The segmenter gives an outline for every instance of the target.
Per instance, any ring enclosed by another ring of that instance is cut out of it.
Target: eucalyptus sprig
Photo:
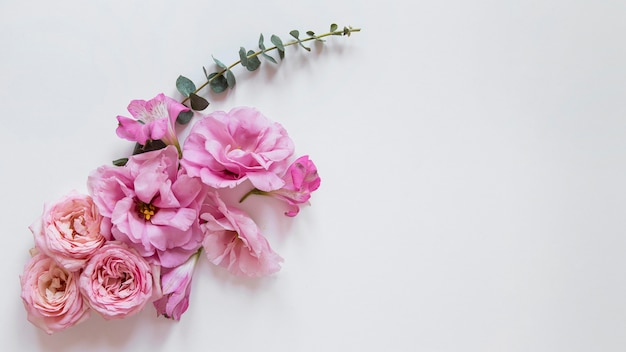
[[[177,90],[186,97],[180,102],[185,104],[189,101],[189,106],[192,110],[199,111],[206,109],[209,103],[206,99],[198,95],[198,92],[207,86],[215,93],[219,93],[223,92],[228,88],[232,89],[236,83],[235,75],[231,70],[240,64],[249,71],[255,71],[260,67],[261,63],[259,56],[272,63],[277,64],[276,59],[267,53],[276,50],[278,53],[278,57],[282,60],[285,55],[285,48],[294,45],[298,45],[308,51],[312,49],[304,45],[305,42],[314,40],[320,42],[324,42],[323,38],[330,36],[349,36],[355,32],[360,32],[360,28],[352,28],[350,25],[341,29],[334,23],[330,25],[329,32],[317,35],[312,31],[306,31],[307,38],[300,38],[300,32],[297,30],[292,30],[289,34],[296,39],[285,43],[276,35],[271,35],[270,42],[274,45],[268,48],[265,45],[265,39],[262,32],[258,42],[258,51],[248,50],[241,46],[239,50],[239,60],[228,66],[213,56],[213,60],[219,70],[209,73],[205,67],[202,68],[207,81],[198,87],[188,78],[181,75],[177,78],[176,83]],[[189,111],[180,114],[177,121],[182,124],[188,123],[193,115],[193,111]]]

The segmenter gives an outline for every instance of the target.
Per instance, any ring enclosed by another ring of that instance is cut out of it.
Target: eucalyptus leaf
[[[119,158],[121,159],[114,160],[112,161],[113,165],[118,166],[125,166],[129,159],[130,158]]]
[[[259,41],[258,45],[261,50],[264,51],[266,50],[266,48],[264,44],[264,38],[262,33],[261,32],[259,39]]]
[[[337,30],[338,26],[337,24],[333,23],[330,26],[330,32],[335,32]]]
[[[232,89],[235,86],[236,82],[234,74],[229,70],[227,70],[226,73],[226,79],[228,87]]]
[[[254,53],[255,52],[251,50],[247,53],[249,57],[248,60],[248,66],[245,67],[250,71],[253,71],[257,69],[258,69],[261,64],[261,63],[258,57],[257,56],[250,56],[253,55]]]
[[[285,50],[284,45],[281,39],[276,35],[272,35],[270,39],[271,41],[277,48],[280,52],[284,52]]]
[[[177,117],[176,122],[182,125],[187,125],[185,124],[189,123],[193,116],[193,111],[189,110],[185,111],[181,111]]]
[[[201,97],[194,93],[191,93],[189,97],[190,99],[191,107],[193,110],[200,111],[205,109],[208,107],[209,103],[207,100]]]
[[[280,60],[284,59],[285,54],[285,50],[284,45],[281,39],[276,35],[271,35],[271,39],[270,37],[271,42],[275,45],[278,51],[279,55]]]
[[[267,54],[264,52],[261,53],[264,58],[271,62],[275,64],[277,64],[276,60],[271,56]]]
[[[185,96],[188,97],[190,93],[195,92],[196,88],[195,84],[189,79],[188,78],[181,75],[177,78],[176,83],[176,87],[179,92]]]
[[[221,62],[221,61],[214,57],[213,58],[214,61],[220,68],[227,69],[227,66]]]
[[[219,74],[219,76],[217,72],[213,72],[215,73],[211,73],[208,77],[209,82],[210,80],[210,87],[212,91],[216,93],[220,93],[224,91],[228,88],[228,84],[226,79],[223,75]]]
[[[299,38],[299,31],[297,30],[293,30],[289,33],[296,39],[297,39],[298,44],[303,48],[308,51],[312,50],[310,48],[305,46]]]
[[[241,65],[247,68],[248,66],[248,60],[245,48],[244,47],[240,47],[239,54]]]

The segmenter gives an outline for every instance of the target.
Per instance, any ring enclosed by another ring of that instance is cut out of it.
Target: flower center
[[[142,217],[146,220],[150,220],[151,217],[155,215],[155,214],[158,210],[159,209],[150,203],[145,203],[141,201],[137,201],[137,211],[140,217]]]

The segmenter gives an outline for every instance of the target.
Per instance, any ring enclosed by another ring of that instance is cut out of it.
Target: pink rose
[[[178,116],[181,112],[190,110],[189,108],[173,99],[161,93],[152,99],[147,101],[143,100],[132,100],[128,106],[128,110],[135,119],[122,116],[117,117],[119,125],[116,132],[119,137],[145,145],[148,140],[161,140],[165,143],[170,145],[179,146],[175,128],[175,123]]]
[[[205,184],[215,188],[234,187],[248,178],[256,188],[265,191],[269,191],[281,188],[285,182],[278,176],[282,174],[287,166],[287,159],[293,154],[294,146],[285,129],[279,124],[269,120],[254,108],[241,107],[232,109],[229,113],[221,111],[214,112],[208,115],[193,126],[183,146],[183,156],[181,163],[190,176],[200,177]]]
[[[106,319],[117,319],[130,316],[140,311],[151,298],[153,293],[153,284],[159,280],[153,277],[153,268],[133,249],[122,242],[116,241],[109,241],[96,252],[90,260],[80,276],[79,283],[81,291],[93,309],[100,313]]]
[[[106,221],[110,222],[111,232],[114,239],[125,242],[137,250],[139,254],[154,263],[171,268],[182,264],[200,247],[203,235],[199,225],[199,210],[207,189],[202,182],[185,174],[178,166],[178,155],[175,147],[167,146],[166,148],[132,156],[124,167],[102,166],[88,177],[88,188]]]
[[[193,274],[194,269],[199,257],[199,251],[194,254],[184,263],[176,268],[164,269],[161,274],[161,284],[163,297],[153,302],[158,314],[178,321],[183,313],[187,310],[189,303],[189,299]]]
[[[219,197],[217,193],[209,193],[200,218],[206,222],[200,225],[205,234],[203,244],[208,260],[214,264],[225,268],[234,275],[253,277],[263,276],[272,274],[280,270],[283,259],[271,249],[269,244],[254,221],[243,211],[226,205]]]
[[[89,317],[89,307],[84,302],[78,286],[78,273],[71,272],[58,265],[53,259],[42,253],[38,253],[33,256],[29,262],[25,265],[24,272],[20,277],[22,289],[21,298],[26,309],[29,321],[49,334],[60,331],[80,323]]]
[[[106,239],[101,233],[101,216],[91,197],[87,195],[83,195],[74,191],[56,202],[44,205],[43,215],[29,227],[34,236],[36,245],[42,252],[51,257],[69,271],[76,271],[82,268],[85,263],[96,250],[103,245]]]
[[[318,174],[315,164],[306,155],[299,158],[291,164],[287,171],[283,176],[283,180],[285,181],[285,185],[280,189],[268,192],[261,191],[255,188],[242,197],[241,202],[251,194],[268,195],[284,201],[290,205],[289,210],[284,214],[292,217],[297,215],[300,209],[298,205],[308,203],[311,193],[319,188],[321,180]]]

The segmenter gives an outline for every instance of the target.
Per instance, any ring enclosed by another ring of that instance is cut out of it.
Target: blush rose
[[[79,289],[79,280],[78,273],[69,271],[59,265],[51,258],[40,252],[34,255],[25,266],[23,275],[20,276],[21,288],[21,297],[30,322],[44,331],[49,335],[75,325],[87,319],[90,315],[89,307],[84,301]]]
[[[109,241],[104,245],[91,258],[80,276],[79,283],[81,291],[91,307],[99,313],[106,319],[118,319],[130,316],[139,312],[153,296],[153,285],[158,284],[158,279],[153,276],[155,269],[133,249],[122,242],[116,241]]]
[[[42,252],[51,257],[69,271],[79,271],[95,251],[102,246],[106,239],[101,233],[101,224],[102,218],[91,197],[73,191],[56,202],[45,204],[42,216],[29,227],[34,236],[36,245]]]

